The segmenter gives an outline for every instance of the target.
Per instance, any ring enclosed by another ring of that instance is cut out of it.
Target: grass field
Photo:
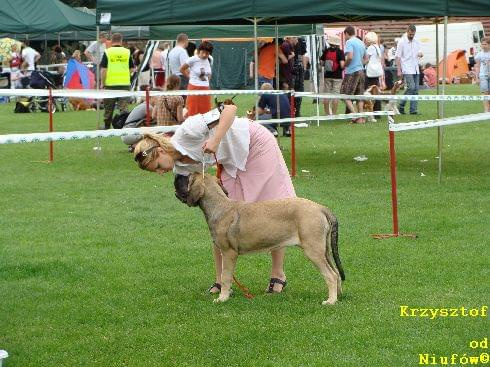
[[[489,336],[488,318],[476,317],[400,317],[400,306],[437,308],[480,307],[489,303],[490,126],[488,122],[445,127],[443,181],[437,185],[437,129],[427,129],[397,134],[400,224],[402,232],[417,232],[418,239],[373,240],[369,234],[391,232],[391,217],[387,127],[385,121],[359,126],[337,121],[297,130],[298,177],[293,180],[298,195],[329,206],[338,217],[340,225],[340,252],[346,274],[343,299],[333,307],[321,307],[327,293],[321,276],[297,247],[288,249],[285,260],[289,285],[282,295],[264,295],[270,271],[270,255],[262,254],[239,258],[236,275],[257,297],[248,301],[238,290],[226,304],[216,305],[204,291],[214,281],[210,236],[200,209],[186,207],[174,198],[172,175],[164,177],[139,170],[119,138],[100,140],[101,152],[93,150],[97,143],[91,140],[55,143],[55,162],[47,165],[48,143],[0,146],[0,346],[9,352],[6,366],[417,366],[421,352],[437,356],[477,355],[488,350],[470,348],[469,343]],[[0,105],[0,134],[47,131],[48,114],[14,114],[12,105]],[[95,129],[96,112],[55,113],[55,130],[62,131]],[[446,110],[450,116],[483,111],[481,103],[447,103]],[[420,104],[421,119],[436,117],[436,103]],[[449,94],[477,94],[476,86],[449,87]],[[253,97],[241,97],[238,101],[242,114],[252,103]],[[281,137],[284,154],[289,165],[289,140]],[[314,105],[305,98],[304,113],[312,113]],[[369,160],[359,163],[352,158],[364,153]],[[400,116],[396,121],[409,121],[411,116]]]

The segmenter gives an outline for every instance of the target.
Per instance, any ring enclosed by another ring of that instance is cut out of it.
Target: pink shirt
[[[153,53],[152,57],[150,61],[150,67],[154,69],[162,69],[163,67],[161,59],[161,53],[162,51],[158,49],[155,49]]]

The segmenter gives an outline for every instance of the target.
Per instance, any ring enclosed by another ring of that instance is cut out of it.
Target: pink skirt
[[[231,199],[239,201],[252,202],[296,197],[295,191],[286,165],[280,149],[274,136],[263,126],[254,122],[250,122],[249,126],[250,136],[250,141],[249,152],[246,164],[246,171],[237,171],[236,179],[232,177],[223,170],[222,172],[222,181]]]

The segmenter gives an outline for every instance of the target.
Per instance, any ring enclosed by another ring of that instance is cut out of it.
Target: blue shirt
[[[267,107],[269,108],[272,116],[272,118],[278,118],[277,113],[277,95],[268,94],[264,94],[259,98],[258,106],[263,109]],[[280,111],[280,118],[290,118],[290,104],[287,95],[281,94],[279,95]]]
[[[347,60],[347,53],[352,53],[352,58],[349,64],[345,69],[345,74],[351,74],[364,68],[363,60],[366,50],[364,43],[356,37],[352,36],[346,43],[344,52]]]

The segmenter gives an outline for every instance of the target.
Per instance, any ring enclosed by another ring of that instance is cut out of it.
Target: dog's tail
[[[330,226],[330,235],[331,237],[330,242],[333,255],[335,263],[340,274],[342,280],[345,280],[345,274],[341,262],[338,250],[338,221],[334,214],[330,212],[330,210],[324,207],[323,213],[324,213]],[[325,251],[329,251],[328,247]]]

